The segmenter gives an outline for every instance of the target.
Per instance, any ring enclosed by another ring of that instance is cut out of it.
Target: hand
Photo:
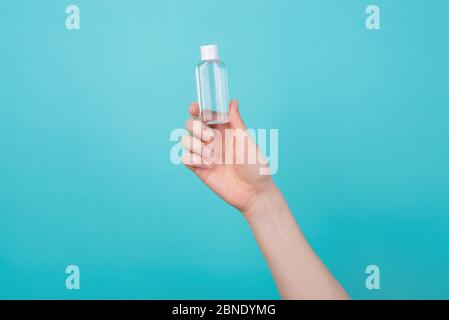
[[[207,126],[198,119],[200,112],[197,102],[191,105],[189,111],[193,118],[189,118],[186,123],[186,127],[190,134],[183,137],[183,146],[185,151],[183,155],[183,162],[189,168],[213,191],[230,204],[238,209],[244,214],[267,261],[282,298],[287,299],[347,299],[348,295],[328,270],[307,242],[299,228],[284,198],[273,182],[270,175],[260,174],[268,169],[266,161],[249,135],[239,113],[237,100],[233,100],[230,105],[229,122],[225,124]],[[256,162],[251,155],[258,154]]]
[[[268,193],[276,189],[270,175],[260,173],[268,171],[267,162],[248,133],[239,112],[237,99],[230,102],[229,123],[207,126],[199,119],[200,111],[198,103],[194,103],[190,106],[189,111],[192,117],[187,120],[185,125],[190,134],[183,137],[182,143],[184,148],[183,163],[190,169],[212,190],[224,200],[242,212],[246,216],[260,195]]]

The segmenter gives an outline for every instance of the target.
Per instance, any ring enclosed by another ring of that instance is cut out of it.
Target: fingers
[[[193,103],[189,106],[189,113],[194,117],[199,117],[200,113],[199,103],[195,102]]]
[[[231,101],[230,106],[229,115],[231,128],[234,129],[241,129],[245,131],[246,127],[240,114],[239,110],[238,101],[234,99],[234,100]]]
[[[213,145],[211,144],[206,144],[204,143],[199,139],[195,137],[188,135],[182,137],[182,145],[184,149],[188,151],[198,155],[206,159],[207,160],[212,160],[213,154]]]
[[[185,150],[189,151],[198,155],[202,155],[201,154],[203,148],[203,144],[200,139],[197,138],[189,135],[187,135],[182,137],[182,146]]]
[[[206,169],[211,167],[212,165],[212,161],[207,160],[199,155],[195,153],[185,150],[182,156],[182,162],[187,166],[191,168],[202,168]]]
[[[185,150],[185,151],[182,156],[182,161],[185,165],[193,167],[201,167],[202,165],[202,160],[200,156],[199,155]]]
[[[203,141],[210,141],[214,138],[214,134],[213,129],[207,126],[199,120],[191,118],[188,118],[185,124],[185,127],[189,132],[191,134],[199,139]]]
[[[182,162],[188,167],[193,170],[200,168],[208,168],[212,166],[213,162],[213,143],[206,144],[206,142],[212,141],[214,137],[213,129],[207,126],[201,121],[196,118],[200,115],[199,103],[192,103],[189,108],[189,112],[193,118],[186,119],[185,127],[190,134],[182,138],[182,144],[184,151],[182,158]]]
[[[210,167],[214,163],[213,152],[213,143],[206,144],[196,137],[191,136],[187,135],[182,138],[182,145],[185,151],[188,155],[185,163],[193,166],[204,167]]]

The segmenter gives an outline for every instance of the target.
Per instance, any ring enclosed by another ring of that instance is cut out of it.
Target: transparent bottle
[[[196,65],[196,74],[197,92],[201,118],[204,123],[209,124],[218,124],[227,123],[229,120],[228,116],[229,108],[227,73],[226,67],[223,62],[219,59],[218,52],[218,47],[215,45],[208,45],[204,46],[201,46],[201,62]]]

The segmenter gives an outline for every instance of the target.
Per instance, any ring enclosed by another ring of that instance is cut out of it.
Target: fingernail
[[[213,132],[212,131],[208,129],[207,131],[206,129],[203,133],[203,138],[206,140],[211,140],[214,136]]]

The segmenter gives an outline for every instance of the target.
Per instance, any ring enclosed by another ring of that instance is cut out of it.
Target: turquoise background
[[[401,298],[449,298],[449,42],[448,0],[305,1],[220,1],[18,0],[1,2],[0,13],[0,298],[133,298],[142,299],[279,298],[268,269],[244,219],[199,182],[190,171],[170,163],[170,131],[184,125],[188,104],[196,99],[194,72],[201,44],[217,43],[229,70],[230,95],[239,99],[243,117],[250,128],[279,128],[279,170],[275,177],[311,244],[354,299]],[[81,31],[68,31],[65,27],[65,7],[73,3],[81,8]],[[365,7],[374,2],[381,8],[381,31],[365,29]],[[365,288],[365,266],[375,264],[381,268],[381,290],[371,292]],[[65,268],[72,263],[81,268],[81,291],[65,289]]]

